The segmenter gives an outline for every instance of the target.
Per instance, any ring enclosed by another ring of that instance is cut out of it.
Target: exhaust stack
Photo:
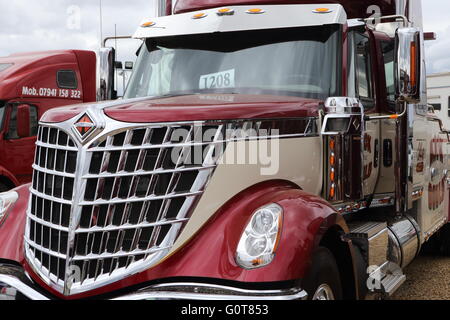
[[[172,13],[172,0],[157,0],[157,14],[159,17],[164,16],[171,15]]]

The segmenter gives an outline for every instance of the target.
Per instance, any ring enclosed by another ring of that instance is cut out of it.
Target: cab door
[[[350,47],[349,54],[349,81],[349,95],[359,98],[364,108],[364,115],[373,115],[377,114],[376,94],[376,84],[375,80],[376,76],[375,60],[373,56],[374,48],[373,36],[369,31],[359,30],[355,30],[349,33],[349,43]],[[380,159],[380,120],[364,121],[363,134],[361,138],[362,148],[362,194],[364,198],[370,196],[375,192],[375,188],[378,180]]]
[[[32,164],[34,159],[35,145],[38,126],[38,110],[36,106],[32,105],[29,106],[30,114],[30,126],[29,135],[21,138],[18,133],[17,122],[18,103],[11,103],[7,105],[6,119],[2,142],[0,148],[0,164],[13,174],[18,179],[20,183],[26,183],[31,181],[32,169]]]

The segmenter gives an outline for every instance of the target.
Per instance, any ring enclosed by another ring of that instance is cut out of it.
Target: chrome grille
[[[28,218],[26,241],[27,258],[41,276],[56,285],[57,289],[66,294],[72,294],[92,289],[112,279],[145,269],[157,262],[167,254],[195,205],[216,165],[214,158],[215,152],[221,144],[223,125],[206,125],[192,123],[180,125],[174,124],[162,126],[135,127],[101,136],[88,145],[75,147],[74,141],[65,131],[41,125],[39,130]],[[200,160],[193,157],[199,150],[201,155]]]
[[[74,142],[67,133],[55,128],[40,127],[38,131],[38,138],[36,149],[32,184],[26,238],[26,245],[28,250],[45,273],[55,279],[64,279],[66,264],[67,244],[75,177],[75,170],[77,162],[77,149]]]

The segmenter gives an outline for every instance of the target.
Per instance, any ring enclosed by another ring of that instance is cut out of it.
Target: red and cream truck
[[[39,121],[32,183],[0,195],[0,283],[9,298],[44,299],[108,298],[119,299],[365,299],[370,295],[389,296],[406,280],[402,271],[418,254],[422,246],[431,241],[445,253],[449,253],[448,133],[427,105],[424,54],[420,1],[384,0],[350,1],[180,0],[173,6],[163,1],[166,15],[144,20],[133,37],[144,40],[124,100],[59,108],[47,111]]]

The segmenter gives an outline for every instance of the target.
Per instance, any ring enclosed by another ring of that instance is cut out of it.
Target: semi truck
[[[432,243],[444,254],[449,254],[449,203],[448,156],[449,134],[427,103],[421,2],[417,0],[318,1],[310,0],[179,0],[176,4],[160,1],[160,16],[144,20],[133,37],[143,41],[134,71],[123,100],[111,102],[82,104],[48,110],[39,121],[32,182],[0,195],[0,283],[10,299],[222,299],[231,300],[308,299],[315,300],[389,298],[405,281],[404,268],[414,260],[423,246]],[[102,62],[105,71],[113,61],[106,59]]]

